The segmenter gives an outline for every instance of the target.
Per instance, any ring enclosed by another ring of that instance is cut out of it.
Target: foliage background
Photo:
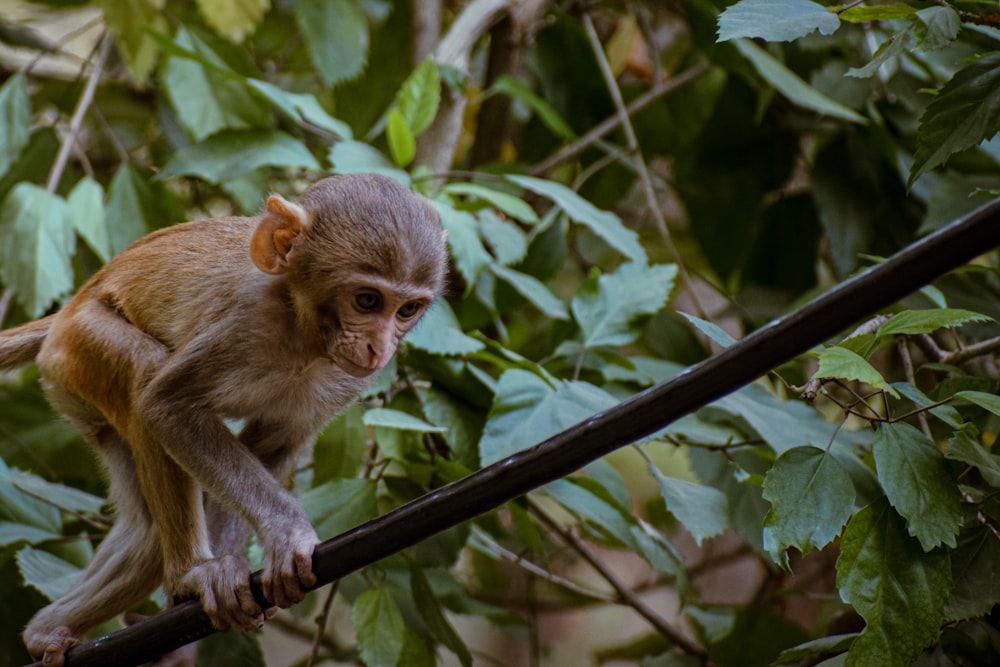
[[[405,351],[364,400],[333,421],[294,480],[321,536],[328,537],[556,432],[688,366],[849,275],[978,205],[999,188],[997,16],[991,2],[874,2],[835,7],[799,0],[628,2],[305,0],[1,0],[0,5],[0,318],[7,327],[51,311],[109,257],[146,232],[185,219],[257,211],[268,190],[293,196],[323,172],[382,171],[433,199],[448,234],[454,269],[447,298],[408,339]],[[271,622],[265,635],[219,635],[202,644],[198,664],[318,664],[331,661],[376,665],[641,663],[646,666],[807,664],[988,665],[1000,654],[996,615],[1000,462],[992,452],[997,414],[997,257],[990,253],[851,332],[830,332],[830,344],[631,447],[480,519],[346,578]],[[18,632],[33,612],[66,589],[111,521],[99,473],[86,447],[45,405],[34,368],[0,378],[0,664],[27,663]]]

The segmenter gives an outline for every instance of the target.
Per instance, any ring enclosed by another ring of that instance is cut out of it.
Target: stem
[[[912,386],[916,387],[915,373],[912,359],[905,336],[900,335],[896,337],[896,346],[903,364],[905,376],[907,380]],[[933,439],[925,411],[920,411],[917,415],[918,422],[922,431],[929,439]]]
[[[316,619],[317,628],[313,636],[309,656],[306,663],[306,667],[313,667],[318,657],[321,644],[325,635],[325,631],[328,621],[333,602],[337,594],[339,580],[332,584],[323,607],[319,615]]]
[[[66,166],[70,152],[73,148],[84,118],[88,109],[92,103],[98,82],[103,71],[111,43],[110,35],[106,33],[101,39],[97,62],[94,67],[74,111],[71,121],[69,130],[62,140],[58,154],[47,179],[46,190],[50,193],[55,193]]]
[[[693,643],[656,613],[643,601],[608,567],[592,552],[586,544],[571,531],[564,528],[551,518],[535,503],[528,499],[529,510],[544,524],[572,548],[603,578],[609,583],[616,592],[621,602],[634,610],[661,634],[689,655],[700,657],[703,662],[708,659],[704,650]]]
[[[989,354],[1000,349],[1000,337],[997,337],[966,346],[952,352],[944,353],[939,360],[943,363],[955,365],[966,361],[975,357]]]
[[[533,575],[553,585],[567,590],[575,594],[598,602],[615,603],[619,600],[583,586],[573,581],[557,575],[542,567],[528,560],[521,555],[507,549],[488,536],[484,531],[474,529],[476,539],[482,542],[490,550],[480,549],[488,555],[494,554]]]
[[[612,131],[620,126],[620,118],[617,112],[597,125],[580,138],[530,169],[529,174],[537,176],[544,174],[560,164],[574,158]],[[626,107],[628,113],[633,114],[645,108],[663,96],[678,89],[696,79],[711,69],[712,65],[706,62],[697,65],[670,79],[656,84],[645,93],[634,100]]]
[[[590,16],[586,13],[583,20],[590,44],[597,60],[603,77],[616,109],[619,123],[625,134],[628,151],[635,161],[640,181],[648,207],[653,216],[657,228],[663,241],[679,270],[685,284],[691,287],[692,281],[685,265],[677,250],[658,202],[649,171],[614,74],[607,59]],[[689,289],[689,295],[701,319],[708,319],[705,308],[701,303],[694,289]]]

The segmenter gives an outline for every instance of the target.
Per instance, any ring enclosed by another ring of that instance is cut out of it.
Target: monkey
[[[95,450],[105,469],[116,520],[72,590],[33,616],[22,636],[30,654],[48,665],[63,666],[66,654],[89,629],[145,600],[161,583],[170,602],[198,598],[214,626],[221,630],[258,628],[270,615],[301,600],[316,583],[311,557],[319,539],[301,507],[285,485],[298,458],[333,415],[359,397],[374,373],[385,367],[403,337],[442,292],[448,266],[445,237],[432,204],[385,176],[356,174],[325,177],[306,189],[296,203],[271,194],[260,216],[216,218],[173,225],[137,240],[95,273],[58,312],[0,334],[0,368],[10,369],[37,362],[47,399]],[[251,595],[245,547],[253,530],[263,550],[263,593],[271,607],[262,608]]]

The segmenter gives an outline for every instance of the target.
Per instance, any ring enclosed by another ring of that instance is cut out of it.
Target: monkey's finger
[[[296,552],[293,557],[297,576],[302,585],[307,589],[313,588],[317,582],[317,578],[312,569],[312,553]]]

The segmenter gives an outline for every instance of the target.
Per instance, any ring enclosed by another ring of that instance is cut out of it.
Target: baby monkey
[[[318,538],[300,505],[284,486],[298,456],[330,418],[360,395],[372,374],[386,366],[401,339],[442,291],[446,268],[445,240],[434,208],[400,184],[378,175],[341,175],[318,180],[294,204],[275,194],[259,217],[230,217],[190,222],[160,230],[137,241],[97,272],[58,313],[0,334],[0,368],[11,369],[37,360],[48,399],[97,451],[108,472],[110,498],[116,509],[116,522],[74,588],[33,617],[23,635],[29,653],[49,665],[63,665],[66,651],[89,629],[144,600],[161,582],[171,600],[198,598],[217,629],[258,627],[269,613],[252,598],[244,549],[251,530],[256,533],[264,553],[263,590],[269,604],[284,608],[298,602],[316,582],[311,560]],[[235,436],[223,420],[235,420],[243,426]]]

